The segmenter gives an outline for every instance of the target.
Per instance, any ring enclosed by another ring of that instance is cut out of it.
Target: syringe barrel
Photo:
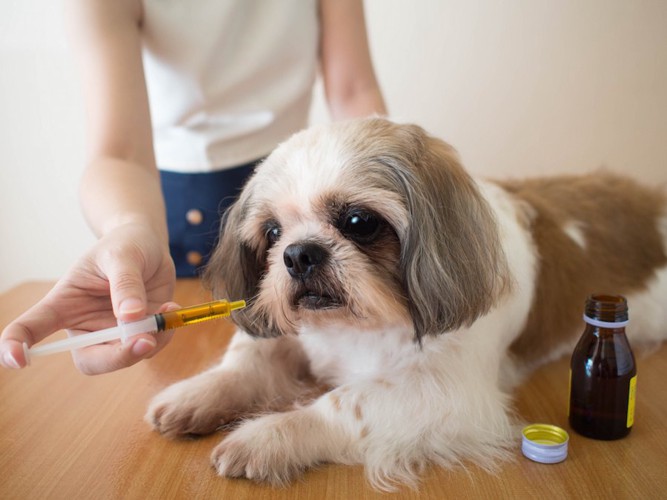
[[[113,327],[86,334],[82,334],[58,341],[35,347],[29,349],[30,355],[35,356],[46,355],[85,347],[117,339],[123,337],[123,327],[125,330],[125,335],[130,336],[142,333],[157,332],[157,326],[153,315],[137,322],[127,323],[122,326]]]

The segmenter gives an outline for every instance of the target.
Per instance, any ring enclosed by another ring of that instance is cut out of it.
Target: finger
[[[30,346],[57,331],[63,328],[62,319],[54,310],[42,301],[29,310],[7,326],[0,337],[0,365],[9,368],[22,368],[26,366],[27,362],[24,355],[23,344]]]
[[[103,344],[73,351],[72,355],[76,366],[83,374],[92,375],[106,373],[131,366],[144,359],[151,358],[166,346],[173,335],[173,331],[164,331],[154,335],[148,334],[142,334],[134,336],[124,343]],[[181,308],[177,303],[169,302],[162,305],[158,312],[170,311]]]
[[[22,344],[13,340],[4,340],[0,342],[0,365],[6,368],[15,369],[19,369],[25,367],[27,363],[23,351]]]
[[[115,260],[110,262],[105,263],[104,270],[109,281],[111,300],[115,317],[123,321],[134,321],[143,318],[146,314],[146,292],[141,270],[136,266],[130,264],[126,261],[120,262]]]
[[[173,336],[175,330],[167,330],[160,332],[156,333],[154,337],[157,341],[157,347],[145,358],[151,358],[166,346],[169,342]],[[158,313],[171,311],[176,310],[181,308],[181,306],[174,302],[167,302],[158,309]]]
[[[152,354],[158,347],[158,342],[151,334],[141,334],[133,337],[124,343],[102,344],[72,351],[72,356],[75,364],[80,371],[87,375],[93,375],[106,373],[128,367],[133,365]]]
[[[181,308],[181,307],[178,303],[170,301],[165,303],[161,306],[160,307],[157,312],[159,313],[171,311],[176,310]]]

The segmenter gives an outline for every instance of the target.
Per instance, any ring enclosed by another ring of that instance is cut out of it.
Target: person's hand
[[[6,327],[0,338],[0,365],[9,368],[23,368],[26,364],[22,344],[32,345],[59,330],[66,329],[74,335],[114,326],[117,318],[124,321],[136,321],[151,313],[177,308],[177,304],[166,302],[171,299],[175,282],[174,266],[166,247],[151,229],[137,224],[127,224],[116,228],[104,236],[55,286],[42,300]],[[158,335],[141,334],[124,343],[116,342],[96,345],[72,351],[76,366],[85,374],[94,374],[108,372],[132,365],[142,359],[152,356],[165,346],[171,337],[171,333],[163,332]]]

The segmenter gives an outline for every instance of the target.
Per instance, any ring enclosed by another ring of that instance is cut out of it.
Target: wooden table
[[[327,465],[306,473],[301,480],[282,490],[241,480],[218,478],[209,464],[209,454],[223,433],[196,440],[170,441],[152,431],[142,419],[149,399],[166,385],[196,373],[218,360],[233,331],[231,324],[221,320],[178,332],[168,347],[155,358],[118,372],[89,378],[77,372],[68,353],[36,359],[31,367],[20,371],[0,370],[0,499],[121,499],[218,498],[242,499],[285,498],[320,499],[324,498],[363,499],[386,496],[369,488],[361,467]],[[418,491],[402,488],[393,498],[665,498],[667,494],[667,345],[647,357],[638,356],[639,379],[635,427],[628,438],[610,443],[586,439],[571,432],[569,458],[559,465],[537,464],[521,456],[519,435],[514,462],[504,464],[494,476],[474,467],[446,471],[435,467],[425,472]],[[566,414],[568,361],[564,359],[541,369],[517,392],[517,409],[528,422],[549,422],[568,429]],[[52,283],[26,283],[0,295],[0,329],[45,294]],[[206,301],[209,297],[197,280],[184,280],[177,284],[175,300],[184,305]]]

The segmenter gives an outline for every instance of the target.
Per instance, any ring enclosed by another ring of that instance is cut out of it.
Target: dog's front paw
[[[211,457],[212,463],[219,475],[229,477],[243,477],[260,482],[266,482],[276,486],[283,486],[302,474],[305,469],[317,463],[318,457],[313,452],[317,446],[311,441],[312,437],[308,432],[299,433],[297,421],[293,418],[296,412],[268,415],[245,423],[226,437],[214,450]]]
[[[153,428],[168,437],[210,434],[223,425],[239,417],[248,407],[247,398],[234,382],[233,377],[226,378],[219,373],[204,373],[193,378],[182,381],[170,386],[154,397],[148,408],[145,419]]]

